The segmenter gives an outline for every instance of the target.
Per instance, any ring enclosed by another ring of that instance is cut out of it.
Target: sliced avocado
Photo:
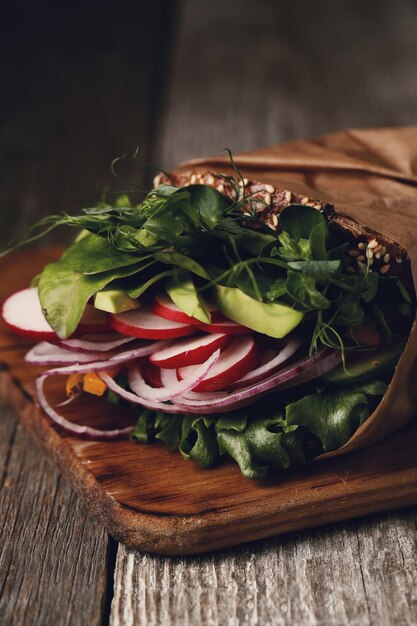
[[[275,338],[281,338],[285,336],[290,332],[300,323],[303,318],[303,313],[295,310],[288,305],[277,303],[264,303],[253,299],[237,288],[233,288],[217,286],[217,304],[224,315],[230,319],[253,330]]]
[[[349,386],[365,384],[375,379],[391,373],[394,369],[396,364],[404,349],[405,343],[400,341],[400,343],[392,344],[380,349],[369,352],[358,352],[351,356],[346,365],[346,372],[342,364],[331,371],[321,376],[320,379],[323,383],[341,386]]]
[[[169,282],[166,288],[168,294],[179,309],[189,316],[195,318],[204,323],[209,324],[211,323],[211,318],[209,310],[197,291],[191,278],[187,275],[180,274],[169,281]]]
[[[103,290],[96,293],[94,301],[94,307],[100,310],[115,314],[134,309],[139,308],[139,304],[138,300],[132,299],[125,291],[114,289],[112,290]]]

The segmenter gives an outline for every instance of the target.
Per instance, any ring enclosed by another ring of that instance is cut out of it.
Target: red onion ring
[[[161,388],[155,388],[148,385],[145,381],[139,369],[133,370],[129,380],[129,384],[132,390],[139,396],[148,400],[155,401],[168,401],[190,391],[198,385],[207,375],[220,356],[220,350],[216,350],[209,358],[206,362],[197,367],[193,375],[181,381],[173,380],[169,386],[165,386]]]
[[[101,372],[99,376],[107,385],[110,390],[120,397],[134,404],[136,404],[148,409],[168,413],[182,413],[182,410],[176,405],[172,403],[170,404],[165,404],[162,402],[148,400],[126,390],[120,386],[107,374],[105,372]],[[130,385],[132,370],[128,371],[128,380]]]
[[[78,352],[107,352],[116,349],[125,344],[136,340],[137,338],[125,336],[115,332],[112,332],[101,335],[97,334],[90,334],[77,338],[62,340],[59,344],[68,350],[72,350]]]
[[[127,438],[133,430],[133,426],[108,431],[89,427],[76,424],[68,420],[57,412],[54,409],[47,400],[44,391],[44,381],[48,378],[48,374],[40,375],[36,380],[35,387],[36,395],[39,405],[48,416],[67,433],[86,439],[97,440],[113,440],[121,438]]]

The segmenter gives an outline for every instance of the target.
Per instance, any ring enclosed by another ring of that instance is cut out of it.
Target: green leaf
[[[349,297],[346,297],[340,301],[337,311],[337,315],[335,319],[335,324],[342,324],[351,327],[356,327],[361,325],[365,320],[365,314],[359,301]]]
[[[213,187],[199,184],[184,187],[189,194],[189,202],[196,215],[199,222],[204,228],[212,229],[216,227],[223,218],[224,214],[230,206],[230,201],[228,197],[222,194]]]
[[[168,282],[166,286],[166,291],[179,309],[189,316],[195,318],[204,323],[211,324],[211,316],[206,304],[198,292],[194,284],[191,276],[189,272],[177,271]]]
[[[167,251],[156,252],[154,255],[156,259],[162,262],[167,264],[171,264],[181,268],[189,271],[204,279],[210,280],[210,277],[204,267],[198,263],[198,262],[184,254],[175,251],[165,250]]]
[[[143,259],[143,255],[141,256],[123,252],[116,249],[105,239],[95,235],[91,234],[87,237],[84,237],[68,248],[62,256],[61,261],[77,273],[89,275],[110,271],[136,264]]]
[[[82,316],[88,300],[112,281],[135,273],[139,265],[131,265],[127,267],[120,267],[108,271],[90,275],[80,273],[76,271],[66,262],[59,261],[47,265],[41,274],[38,288],[41,305],[46,319],[61,339],[70,337],[76,329]]]
[[[330,304],[329,300],[321,293],[317,289],[315,285],[315,281],[312,277],[295,271],[289,270],[287,275],[286,286],[288,294],[292,297],[296,304],[304,310],[325,309],[329,308]]]
[[[337,260],[330,261],[326,260],[308,260],[306,261],[290,261],[288,264],[290,268],[302,272],[318,281],[327,282],[334,274],[340,270],[341,262]]]
[[[319,438],[325,451],[337,449],[346,443],[357,429],[369,416],[369,408],[366,394],[360,390],[353,390],[349,389],[328,393],[317,393],[306,396],[286,407],[286,420],[288,424],[293,425],[304,426]]]
[[[129,296],[134,299],[138,298],[142,295],[150,288],[155,284],[163,279],[172,277],[176,274],[175,270],[165,270],[167,271],[160,272],[145,280],[140,282],[137,282],[134,286],[130,286],[125,289]]]
[[[309,239],[311,259],[319,261],[323,261],[327,259],[326,241],[328,234],[328,227],[325,221],[320,222],[312,230]]]
[[[223,430],[218,433],[217,438],[220,451],[223,454],[227,452],[238,464],[241,471],[244,477],[254,479],[262,478],[266,475],[268,467],[265,463],[260,462],[255,459],[249,442],[244,433],[240,433],[234,430]]]
[[[212,425],[207,426],[204,419],[200,417],[188,416],[183,416],[182,429],[179,449],[182,455],[186,459],[192,459],[198,462],[201,467],[208,468],[213,462],[219,452],[215,433]]]
[[[309,240],[311,234],[316,225],[323,224],[325,229],[327,229],[327,225],[324,217],[319,211],[312,207],[300,204],[293,204],[284,208],[280,214],[280,226],[289,236],[297,242],[301,239]]]
[[[155,438],[165,442],[169,451],[173,450],[180,439],[181,426],[182,422],[182,415],[170,414],[166,414],[161,412],[157,412],[155,420],[155,427],[156,433]]]

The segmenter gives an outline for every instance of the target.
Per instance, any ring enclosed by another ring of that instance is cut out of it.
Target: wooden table
[[[346,127],[409,124],[417,123],[417,6],[410,0],[394,3],[387,0],[322,2],[228,0],[169,2],[156,0],[152,3],[70,3],[57,14],[42,12],[37,3],[10,9],[15,14],[2,22],[0,45],[5,70],[0,103],[1,215],[1,241],[19,232],[37,216],[90,203],[97,196],[95,180],[109,184],[108,164],[113,157],[140,147],[140,159],[170,168],[183,159],[232,148],[235,152],[301,136],[309,136]],[[266,541],[196,558],[163,558],[127,550],[106,535],[62,477],[16,420],[3,393],[1,397],[0,444],[0,624],[8,625],[212,625],[395,625],[417,624],[416,509],[402,510]],[[143,183],[149,176],[139,161],[126,160],[120,167],[123,176]]]

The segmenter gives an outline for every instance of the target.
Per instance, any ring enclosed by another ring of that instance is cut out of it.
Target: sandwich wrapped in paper
[[[59,261],[47,266],[32,288],[8,298],[2,316],[12,329],[43,340],[26,355],[29,362],[50,367],[37,380],[38,403],[59,426],[79,436],[107,439],[130,435],[134,441],[147,442],[159,439],[207,468],[224,455],[233,457],[246,477],[262,477],[267,471],[368,446],[415,418],[416,357],[415,294],[417,211],[417,169],[415,151],[417,128],[347,131],[313,140],[292,142],[240,155],[201,159],[184,164],[178,172],[157,175],[154,188],[141,202],[126,195],[85,210],[82,216],[51,217],[50,221],[83,229]],[[69,402],[78,401],[84,392],[136,407],[139,414],[136,426],[108,431],[73,423],[48,402],[45,381],[52,375],[63,375]],[[91,311],[107,313],[91,336]],[[24,310],[39,308],[27,323]]]

